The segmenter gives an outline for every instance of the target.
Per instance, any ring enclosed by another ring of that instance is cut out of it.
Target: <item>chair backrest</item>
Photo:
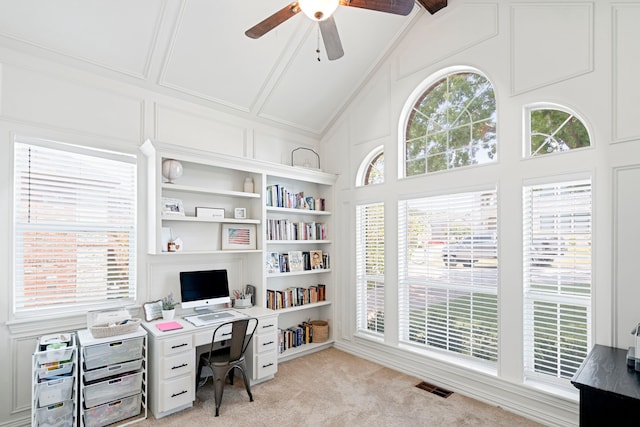
[[[212,338],[211,346],[209,355],[213,352],[216,344],[223,340],[230,340],[229,346],[229,361],[232,362],[241,358],[244,354],[257,328],[258,322],[257,318],[250,317],[248,318],[243,318],[220,324],[214,331]],[[225,332],[231,326],[231,332]]]

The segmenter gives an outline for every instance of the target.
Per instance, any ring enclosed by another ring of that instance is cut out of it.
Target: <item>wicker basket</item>
[[[314,320],[310,322],[313,326],[313,330],[312,343],[319,343],[327,341],[329,337],[329,326],[327,321],[321,320]]]
[[[127,323],[110,326],[108,325],[94,325],[89,328],[91,333],[94,338],[103,338],[126,334],[136,331],[139,326],[142,320],[138,318],[132,318]]]

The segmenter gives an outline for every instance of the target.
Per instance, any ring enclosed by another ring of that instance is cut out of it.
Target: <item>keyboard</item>
[[[219,312],[221,313],[217,313],[205,314],[197,316],[199,319],[205,322],[210,322],[219,320],[231,317],[233,317],[233,315],[229,313],[225,312]]]
[[[231,320],[239,316],[229,312],[222,311],[220,312],[209,313],[198,315],[188,316],[183,318],[196,326],[203,326],[217,323],[221,323],[227,320]]]

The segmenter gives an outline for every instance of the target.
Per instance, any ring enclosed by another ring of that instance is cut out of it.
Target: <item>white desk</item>
[[[149,333],[148,399],[149,407],[155,418],[161,418],[165,416],[193,406],[195,400],[198,347],[211,345],[213,331],[220,323],[197,327],[182,318],[176,318],[175,321],[181,324],[183,328],[164,332],[155,327],[157,323],[163,323],[167,320],[158,320],[150,322],[144,322],[143,326]],[[258,327],[246,353],[248,376],[252,384],[273,378],[277,370],[277,312],[260,307],[254,307],[236,311],[240,314],[258,318]]]

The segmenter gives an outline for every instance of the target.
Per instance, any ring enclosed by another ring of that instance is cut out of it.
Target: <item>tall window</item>
[[[592,255],[591,246],[592,226],[591,183],[589,179],[524,186],[523,190],[524,224],[524,348],[526,377],[553,381],[572,378],[591,346],[591,309]]]
[[[136,286],[136,168],[135,157],[48,141],[23,139],[15,142],[14,175],[14,284],[13,303],[14,313],[21,315],[69,312],[97,305],[121,304],[134,301]]]
[[[591,146],[589,134],[585,125],[577,116],[566,109],[550,108],[540,106],[528,109],[528,115],[529,143],[525,154],[532,157],[552,153],[566,151]]]
[[[492,84],[483,76],[473,72],[456,72],[448,74],[427,88],[417,100],[409,113],[405,131],[404,148],[405,167],[404,176],[413,176],[494,161],[496,157],[496,105]]]
[[[383,335],[384,329],[384,204],[380,203],[357,206],[356,229],[357,234],[356,241],[357,294],[357,330]]]
[[[498,276],[497,237],[497,191],[493,188],[485,191],[462,193],[399,201],[399,291],[400,341],[420,347],[438,349],[475,358],[484,361],[497,362],[497,280]]]
[[[365,186],[375,184],[380,184],[384,183],[384,153],[383,146],[380,146],[370,152],[369,154],[362,163],[359,168],[355,186]]]

